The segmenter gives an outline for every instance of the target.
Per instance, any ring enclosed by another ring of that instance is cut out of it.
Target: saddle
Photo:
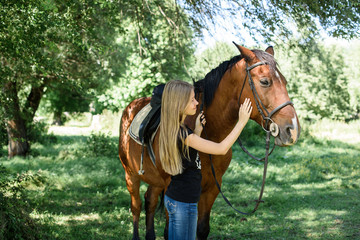
[[[141,163],[139,173],[141,176],[144,172],[142,169],[144,150],[145,146],[152,162],[156,167],[155,160],[155,155],[152,146],[153,141],[158,129],[160,124],[161,106],[161,99],[165,84],[160,84],[154,88],[150,102],[137,113],[130,126],[129,130],[129,134],[133,140],[142,146]]]

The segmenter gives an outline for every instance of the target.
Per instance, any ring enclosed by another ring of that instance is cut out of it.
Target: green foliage
[[[280,54],[279,63],[280,67],[288,81],[287,89],[292,100],[294,101],[298,115],[302,118],[316,120],[322,118],[326,118],[342,120],[350,118],[355,110],[350,104],[349,81],[346,71],[348,71],[344,61],[345,56],[341,53],[339,49],[334,46],[325,46],[318,42],[312,41],[304,45],[296,43],[284,48]],[[293,41],[299,41],[294,39]]]
[[[232,30],[243,42],[247,42],[244,32],[248,32],[256,42],[269,42],[277,38],[285,42],[293,36],[298,35],[303,33],[298,29],[307,29],[312,33],[311,38],[317,38],[320,31],[326,32],[330,36],[336,37],[351,38],[359,37],[360,3],[356,0],[324,1],[310,1],[304,0],[292,1],[264,1],[252,0],[239,2],[232,0],[217,1],[207,0],[195,1],[185,0],[183,6],[189,13],[192,22],[197,23],[194,28],[200,32],[205,28],[214,34],[220,25],[222,29]],[[305,35],[301,39],[305,39],[309,36]]]
[[[346,75],[349,80],[348,89],[350,96],[350,104],[353,110],[352,118],[360,118],[360,80],[359,82],[360,76],[360,68],[357,66],[360,61],[360,40],[358,39],[350,42],[344,41],[340,42],[340,41],[336,42],[337,47],[343,52],[346,57],[344,57],[344,63],[346,67],[344,70]]]
[[[265,147],[266,132],[262,129],[262,127],[257,124],[257,123],[253,121],[249,121],[246,126],[242,132],[240,136],[240,138],[245,147],[249,147],[258,146],[260,141]]]
[[[59,124],[63,124],[67,120],[65,115],[62,113],[67,112],[73,113],[74,112],[78,113],[83,112],[88,112],[92,97],[88,90],[89,89],[77,89],[76,86],[72,86],[71,83],[64,84],[64,83],[61,84],[53,83],[50,90],[49,88],[43,96],[42,101],[39,107],[39,110],[46,113],[54,113],[54,121],[59,121]]]
[[[48,131],[49,127],[48,124],[42,121],[33,121],[29,127],[28,125],[28,131],[29,141],[32,143],[51,144],[56,143],[57,139],[53,134],[49,134]]]
[[[108,63],[118,73],[111,77],[112,87],[106,90],[105,93],[96,96],[95,108],[97,113],[101,113],[104,108],[116,112],[123,108],[133,100],[140,97],[150,96],[154,87],[161,83],[174,79],[188,80],[187,68],[190,64],[194,50],[192,38],[193,34],[188,22],[188,17],[178,5],[171,1],[164,1],[163,3],[153,2],[148,2],[146,8],[143,6],[136,6],[136,9],[141,12],[140,20],[125,18],[123,22],[123,30],[127,33],[118,36],[117,42],[121,48],[121,53],[125,56],[117,62]],[[119,64],[123,71],[119,72]],[[174,21],[182,22],[178,25]]]
[[[0,37],[1,85],[2,92],[0,99],[1,108],[0,113],[1,120],[14,121],[17,129],[11,129],[13,135],[17,133],[22,136],[17,136],[16,139],[28,139],[26,127],[32,122],[44,92],[53,90],[66,89],[68,93],[78,92],[83,96],[90,91],[106,89],[111,71],[105,67],[112,52],[118,52],[114,37],[118,34],[119,16],[122,12],[117,3],[101,5],[100,1],[87,2],[83,1],[68,1],[64,2],[31,0],[32,1],[6,1],[1,3],[0,10],[2,21],[0,28]],[[29,151],[25,146],[22,150],[21,154],[25,154]],[[59,96],[62,92],[56,91],[52,94]],[[72,106],[77,106],[76,101],[72,101]],[[20,144],[17,140],[13,144]],[[66,100],[62,103],[66,105]]]
[[[192,66],[190,70],[191,77],[196,81],[204,78],[206,74],[223,62],[228,60],[235,56],[240,54],[235,45],[230,44],[226,43],[218,42],[213,46],[208,48],[195,56],[194,64]]]
[[[29,200],[24,190],[24,186],[29,182],[35,182],[39,184],[43,183],[41,177],[37,174],[25,173],[14,176],[0,163],[0,239],[9,240],[46,239],[44,234],[43,236],[39,223],[30,217],[31,209],[29,204]]]
[[[94,157],[116,157],[117,155],[117,142],[114,142],[111,138],[109,132],[108,134],[100,132],[99,133],[93,132],[92,132],[88,138],[87,138],[85,147],[84,148],[84,153],[89,156]]]
[[[8,144],[8,138],[7,133],[6,126],[4,121],[1,121],[0,124],[0,149],[3,146]]]

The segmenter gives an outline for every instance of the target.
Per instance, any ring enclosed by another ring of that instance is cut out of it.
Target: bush
[[[48,134],[49,125],[44,122],[40,121],[35,121],[31,123],[28,129],[28,133],[29,141],[33,143],[36,142],[43,144],[54,143],[58,142],[56,136],[52,134]]]
[[[98,133],[92,132],[90,136],[87,139],[86,144],[86,148],[84,152],[86,152],[89,156],[100,157],[104,157],[102,156],[109,157],[116,157],[117,155],[117,143],[112,140],[110,136],[110,133],[101,133],[103,132]]]
[[[8,138],[7,133],[6,126],[4,121],[1,121],[0,124],[0,147],[4,146],[8,144]]]
[[[0,239],[8,240],[27,239],[44,239],[44,236],[41,235],[41,231],[37,222],[30,217],[31,208],[30,207],[22,185],[26,182],[33,180],[38,181],[37,177],[27,173],[15,176],[12,175],[4,166],[0,165]]]

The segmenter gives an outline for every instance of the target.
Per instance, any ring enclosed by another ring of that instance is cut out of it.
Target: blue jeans
[[[187,203],[181,202],[174,200],[166,195],[165,195],[164,199],[166,208],[168,212],[169,217],[168,240],[196,240],[197,221],[197,217],[198,213],[197,208],[197,203]]]

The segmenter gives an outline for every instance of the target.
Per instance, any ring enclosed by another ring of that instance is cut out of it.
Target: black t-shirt
[[[201,164],[197,150],[189,147],[189,152],[190,162],[186,155],[182,154],[182,158],[183,172],[177,175],[171,176],[171,181],[166,192],[166,195],[173,199],[177,201],[189,203],[195,203],[199,201],[201,192],[201,181],[202,177],[201,172]],[[188,135],[192,134],[193,132],[190,128],[186,127],[186,129],[181,128],[180,131],[187,131]],[[182,143],[179,137],[178,143],[178,147],[180,152],[182,151]]]

